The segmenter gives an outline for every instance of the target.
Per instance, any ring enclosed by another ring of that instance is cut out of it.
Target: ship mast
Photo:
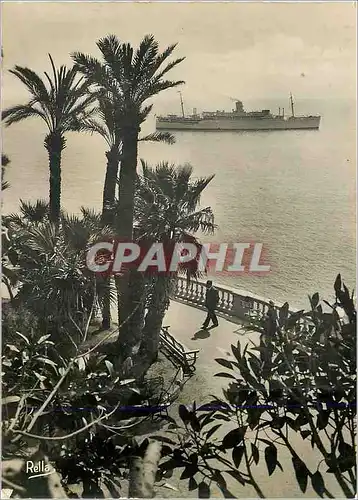
[[[294,111],[294,104],[293,100],[292,93],[290,93],[290,101],[291,107],[292,117],[294,117],[295,116]]]
[[[180,91],[178,92],[180,96],[181,107],[182,113],[182,117],[185,118],[184,105],[182,97],[182,93]]]

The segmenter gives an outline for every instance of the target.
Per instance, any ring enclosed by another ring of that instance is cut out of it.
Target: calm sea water
[[[213,208],[219,228],[215,235],[204,241],[227,242],[239,242],[256,241],[264,244],[267,251],[266,260],[273,268],[268,276],[216,276],[215,281],[280,301],[288,300],[292,306],[302,307],[308,304],[307,295],[318,291],[327,298],[332,297],[332,285],[339,271],[350,288],[355,287],[355,194],[356,186],[355,157],[355,104],[343,101],[332,103],[317,102],[313,110],[311,104],[303,112],[320,112],[323,116],[320,131],[226,132],[182,132],[176,134],[176,145],[140,144],[140,157],[152,163],[165,160],[179,164],[190,162],[196,176],[216,175],[202,197],[202,204]],[[17,211],[19,199],[32,200],[48,197],[48,170],[46,154],[43,147],[44,130],[38,122],[34,121],[14,126],[4,131],[3,146],[12,162],[7,175],[11,188],[4,193],[3,213]],[[103,141],[98,137],[71,135],[63,159],[62,203],[68,211],[77,212],[81,205],[100,208],[105,166]],[[145,132],[154,129],[154,118],[145,125]]]

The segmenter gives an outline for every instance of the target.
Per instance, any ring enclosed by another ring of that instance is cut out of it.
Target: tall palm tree
[[[30,93],[30,99],[27,103],[13,106],[3,111],[2,116],[7,126],[32,117],[41,118],[46,124],[48,131],[45,138],[44,145],[49,155],[50,187],[49,199],[50,203],[50,217],[53,222],[57,222],[60,218],[61,192],[61,159],[62,153],[66,146],[65,133],[73,131],[80,131],[82,121],[92,113],[89,107],[95,100],[95,96],[88,93],[89,85],[87,80],[83,78],[77,78],[78,72],[75,67],[68,69],[64,66],[56,68],[51,55],[49,55],[52,71],[51,76],[45,71],[46,80],[42,79],[37,73],[26,67],[17,66],[9,71],[22,82]]]
[[[159,53],[159,46],[153,36],[145,36],[136,52],[130,44],[121,43],[116,36],[111,35],[97,41],[97,45],[103,57],[103,63],[96,59],[81,53],[74,53],[72,57],[80,71],[87,77],[89,82],[96,84],[99,88],[119,97],[121,104],[120,108],[122,115],[121,131],[122,139],[122,150],[119,183],[119,207],[120,213],[119,224],[117,229],[119,238],[125,240],[132,240],[133,234],[134,199],[137,171],[138,144],[140,128],[152,109],[152,105],[145,105],[146,101],[163,91],[181,85],[184,81],[170,81],[163,78],[170,70],[182,62],[184,58],[177,59],[163,66],[174,51],[176,44],[171,46]],[[119,314],[122,325],[120,336],[125,336],[130,324],[127,320],[133,311],[133,304],[130,298],[129,283],[129,275],[124,275],[118,282],[120,291]]]
[[[201,246],[195,234],[199,231],[203,233],[213,233],[215,229],[213,212],[210,207],[199,209],[201,194],[212,180],[214,176],[193,180],[192,175],[193,170],[190,165],[178,166],[161,163],[152,168],[142,161],[143,174],[138,180],[139,185],[135,200],[135,227],[139,239],[150,240],[173,244],[179,242],[194,243],[200,250]],[[165,313],[169,305],[169,296],[176,273],[170,274],[158,274],[152,278],[152,287],[147,303],[147,313],[142,334],[141,354],[150,362],[156,359],[159,345],[160,331]],[[192,265],[183,267],[182,271],[190,277],[198,275],[198,261],[194,261]]]
[[[122,133],[123,119],[121,107],[121,102],[115,94],[102,91],[98,93],[98,106],[94,111],[93,116],[83,122],[82,131],[99,134],[106,142],[108,149],[106,152],[107,163],[103,193],[102,216],[102,224],[109,226],[113,225],[114,219],[114,212],[116,205],[116,189],[118,182],[118,172],[122,151]],[[165,142],[168,144],[174,144],[175,140],[171,133],[161,132],[159,133],[153,133],[139,139],[139,141]],[[109,294],[104,301],[104,306],[102,324],[102,328],[106,329],[110,328],[111,316]],[[108,283],[111,278],[107,278]]]

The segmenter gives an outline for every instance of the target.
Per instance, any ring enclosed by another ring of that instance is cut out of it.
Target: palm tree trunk
[[[140,353],[150,366],[156,360],[158,356],[160,337],[160,332],[165,314],[165,313],[169,306],[170,302],[169,298],[172,281],[170,277],[163,275],[158,275],[156,281],[152,295],[152,299],[150,303],[148,312],[145,318],[145,324],[143,329]]]
[[[142,333],[144,321],[146,279],[142,273],[132,270],[128,276],[128,282],[126,282],[126,293],[120,297],[121,301],[120,306],[120,314],[119,325],[120,323],[119,336],[117,342],[117,350],[122,360],[130,356],[132,357],[134,347],[138,346],[142,338]],[[123,316],[123,310],[127,315],[124,320]]]
[[[135,185],[136,185],[138,144],[139,127],[131,127],[123,130],[122,139],[122,151],[119,186],[118,223],[117,232],[119,241],[132,241],[133,235],[134,205]],[[118,316],[121,326],[118,339],[116,343],[116,348],[119,355],[123,358],[129,351],[129,347],[133,345],[133,339],[137,339],[140,333],[132,329],[137,328],[139,322],[132,320],[132,316],[137,316],[134,312],[136,305],[132,300],[133,291],[130,285],[131,273],[127,271],[120,277],[116,279],[116,283],[118,295]],[[133,297],[137,303],[138,303],[138,297]]]
[[[102,223],[110,226],[113,224],[114,216],[114,210],[115,194],[117,182],[119,159],[119,155],[117,146],[113,146],[106,154],[107,160],[107,165],[104,185],[103,194]],[[109,329],[111,325],[110,300],[110,277],[107,277],[105,283],[108,289],[105,291],[103,299],[102,320],[102,329]]]
[[[110,151],[106,152],[107,161],[107,165],[104,185],[103,196],[102,221],[104,225],[110,225],[113,223],[114,215],[114,210],[115,194],[117,182],[119,161],[119,157],[118,148],[115,146],[110,149]]]
[[[50,219],[52,222],[56,223],[60,220],[61,206],[61,156],[66,143],[63,135],[59,132],[52,132],[45,137],[45,148],[47,149],[49,157],[50,183],[49,201]]]

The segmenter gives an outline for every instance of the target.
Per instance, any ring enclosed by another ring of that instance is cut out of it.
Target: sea
[[[320,113],[322,117],[320,131],[210,132],[177,132],[175,145],[140,143],[139,156],[152,165],[164,161],[180,165],[188,163],[193,166],[195,177],[216,175],[203,194],[201,201],[201,207],[210,206],[214,212],[217,229],[214,235],[201,237],[203,242],[226,243],[255,242],[263,244],[265,250],[264,263],[271,266],[270,272],[262,277],[246,273],[238,275],[212,275],[216,285],[228,285],[279,302],[288,301],[291,307],[305,308],[309,306],[308,296],[316,292],[325,300],[334,300],[333,284],[339,272],[349,289],[354,289],[356,280],[356,103],[342,99],[333,101],[313,100],[301,103],[301,112],[309,114]],[[48,161],[43,145],[45,130],[41,123],[31,120],[3,130],[3,149],[12,161],[5,175],[11,186],[3,195],[2,212],[6,214],[18,211],[20,199],[30,201],[48,198]],[[62,165],[62,204],[69,212],[78,213],[81,206],[100,209],[105,170],[105,143],[100,137],[81,134],[70,134],[68,139]],[[144,134],[155,130],[155,117],[151,116],[143,128]],[[250,103],[249,109],[269,108],[267,101]],[[169,113],[174,110],[162,109]]]

